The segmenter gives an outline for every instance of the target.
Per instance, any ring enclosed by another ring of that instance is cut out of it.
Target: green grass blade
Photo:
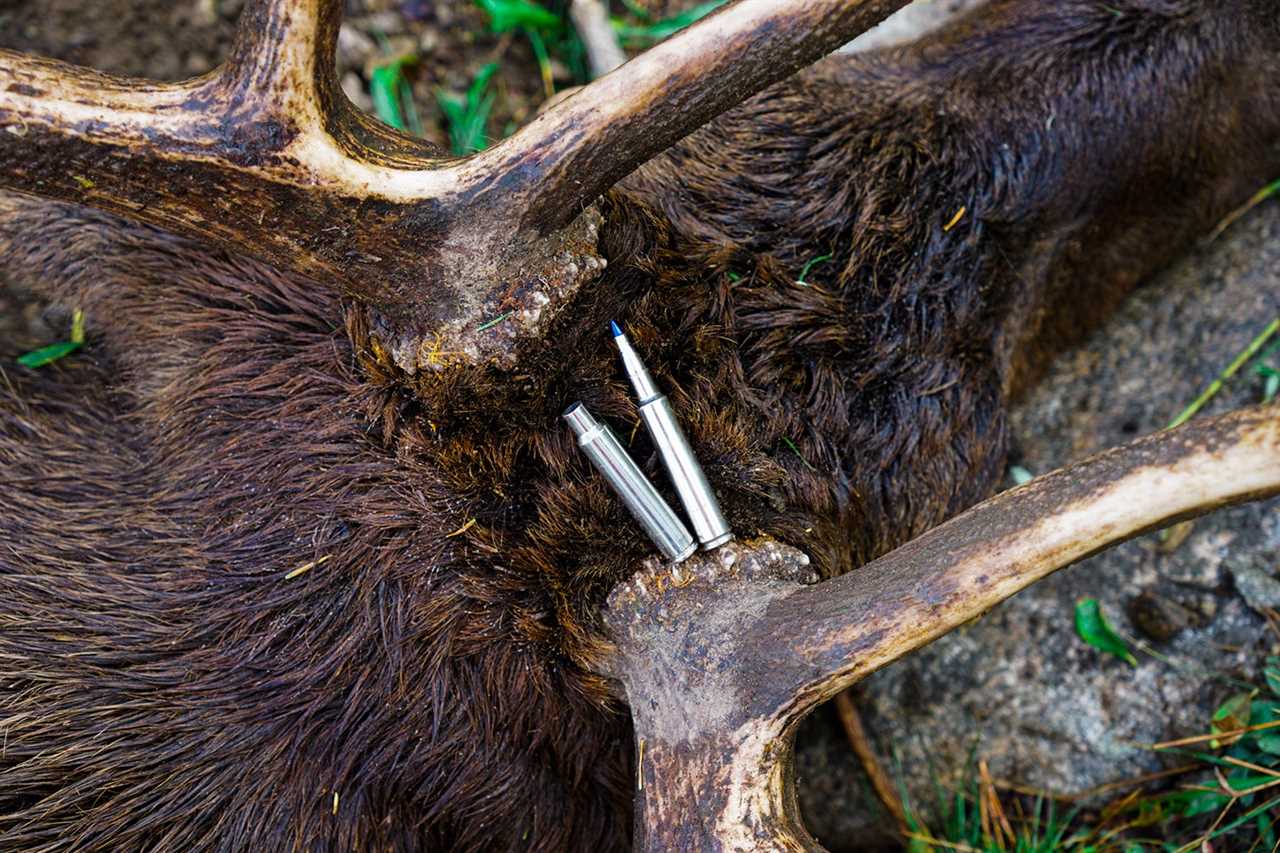
[[[486,126],[496,95],[485,91],[498,67],[496,63],[489,63],[480,70],[469,87],[464,101],[441,90],[437,91],[437,100],[448,125],[451,149],[455,155],[464,156],[483,150],[487,145]]]
[[[424,132],[421,120],[414,101],[412,87],[407,77],[401,76],[400,80],[399,97],[408,131],[414,136],[422,137]]]
[[[490,28],[495,33],[502,33],[522,27],[526,28],[558,31],[563,25],[560,18],[548,10],[527,0],[476,0],[477,4],[490,16]]]
[[[401,103],[400,97],[404,80],[399,62],[394,62],[376,67],[372,71],[370,82],[370,92],[376,114],[380,120],[398,130],[404,131],[409,129]]]
[[[1280,318],[1276,318],[1243,350],[1195,400],[1165,428],[1172,429],[1184,423],[1197,413],[1245,363],[1249,361],[1280,328]]]
[[[830,253],[812,258],[804,265],[799,276],[796,281],[797,284],[806,284],[806,278],[812,267],[818,264],[823,263],[829,260],[833,257]]]
[[[80,348],[83,343],[78,341],[63,341],[27,353],[19,357],[17,361],[20,365],[30,368],[38,368],[58,360]]]
[[[646,46],[662,40],[706,16],[723,4],[726,0],[710,0],[681,13],[658,21],[636,25],[629,25],[624,22],[614,21],[615,32],[621,40],[634,46]]]

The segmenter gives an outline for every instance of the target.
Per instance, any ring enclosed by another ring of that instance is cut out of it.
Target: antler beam
[[[422,141],[391,131],[354,108],[341,93],[332,64],[341,0],[251,0],[229,62],[211,75],[172,85],[133,80],[0,50],[0,188],[94,206],[256,256],[337,286],[374,306],[396,326],[422,337],[450,329],[460,334],[492,312],[502,294],[526,293],[528,302],[501,334],[534,331],[581,281],[597,273],[593,218],[580,216],[593,200],[640,164],[711,118],[826,53],[904,5],[907,0],[739,0],[578,92],[499,145],[465,160],[447,158]],[[464,340],[448,348],[492,356],[480,340]]]
[[[772,541],[727,546],[671,569],[653,564],[611,593],[606,619],[618,644],[610,674],[622,681],[636,723],[641,850],[820,850],[799,825],[789,765],[794,727],[812,708],[861,678],[977,616],[1046,575],[1137,534],[1227,505],[1280,494],[1280,412],[1274,405],[1206,419],[1107,452],[991,498],[897,550],[850,573],[815,585],[805,556]]]

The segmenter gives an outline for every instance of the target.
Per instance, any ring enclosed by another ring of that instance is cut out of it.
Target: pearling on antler
[[[0,186],[36,195],[83,203],[247,253],[339,286],[375,308],[390,325],[399,363],[414,370],[420,347],[430,343],[467,361],[510,361],[516,337],[540,329],[603,264],[594,251],[598,215],[588,209],[592,201],[630,171],[716,115],[837,47],[905,4],[905,0],[741,0],[588,86],[498,145],[467,159],[449,159],[427,144],[390,130],[351,106],[337,85],[333,59],[341,11],[340,0],[252,0],[245,9],[230,60],[211,75],[173,84],[124,79],[61,63],[0,50]],[[513,313],[512,321],[479,336],[476,327],[502,310]]]

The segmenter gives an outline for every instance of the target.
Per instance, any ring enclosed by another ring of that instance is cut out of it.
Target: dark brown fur
[[[87,349],[38,372],[6,367],[0,407],[0,849],[623,849],[630,829],[630,732],[624,703],[592,668],[607,651],[596,608],[650,546],[576,452],[557,415],[579,397],[626,434],[636,419],[604,329],[609,318],[624,322],[675,401],[738,534],[766,532],[806,549],[827,574],[850,570],[987,495],[1004,463],[1006,402],[1052,349],[1088,328],[1138,282],[1280,168],[1276,5],[1260,0],[999,0],[969,25],[908,52],[826,63],[729,114],[635,174],[605,200],[607,271],[545,342],[529,342],[518,375],[459,370],[406,376],[390,366],[365,309],[344,304],[322,287],[95,212],[0,196],[0,259],[15,285],[90,320]],[[795,283],[806,259],[831,252],[836,257]],[[653,469],[652,453],[638,431],[632,448]]]

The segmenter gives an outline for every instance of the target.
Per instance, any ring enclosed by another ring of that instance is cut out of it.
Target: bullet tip
[[[623,332],[620,326],[614,321],[610,321],[610,327],[613,337],[619,337],[623,336]]]

